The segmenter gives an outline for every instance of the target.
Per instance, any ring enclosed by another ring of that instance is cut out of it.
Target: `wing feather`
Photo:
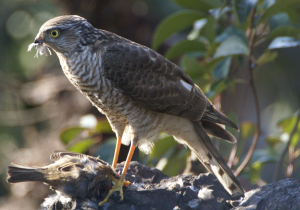
[[[207,99],[199,88],[194,85],[194,84],[187,74],[179,67],[172,63],[156,52],[144,46],[129,42],[127,43],[114,43],[105,47],[101,52],[102,63],[104,75],[108,80],[112,81],[116,88],[118,89],[137,104],[153,111],[179,116],[195,121],[199,121],[201,118],[207,106]]]

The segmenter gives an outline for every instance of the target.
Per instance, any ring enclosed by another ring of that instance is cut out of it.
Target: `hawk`
[[[39,54],[46,53],[49,47],[57,54],[63,71],[69,80],[81,93],[85,95],[98,110],[106,116],[117,137],[117,142],[112,167],[116,167],[121,143],[127,145],[131,145],[121,178],[111,191],[122,191],[125,175],[135,149],[137,147],[146,154],[150,153],[154,143],[159,140],[159,133],[164,132],[174,137],[178,142],[186,145],[192,150],[207,169],[214,174],[231,196],[243,195],[244,191],[240,184],[215,147],[207,134],[215,136],[235,144],[236,138],[224,129],[226,125],[238,130],[238,128],[227,116],[216,110],[200,89],[182,69],[151,49],[107,31],[94,28],[86,19],[75,15],[67,15],[53,18],[42,25],[33,43],[29,46],[29,50],[35,45]]]

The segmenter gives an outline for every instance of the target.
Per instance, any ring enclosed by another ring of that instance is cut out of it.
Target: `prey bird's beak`
[[[34,43],[37,44],[43,44],[43,42],[40,37],[36,38],[35,37]]]

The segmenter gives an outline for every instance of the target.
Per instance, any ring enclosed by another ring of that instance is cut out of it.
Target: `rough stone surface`
[[[255,189],[245,193],[245,198],[240,204],[240,205],[232,209],[233,210],[291,210],[300,210],[300,181],[293,179],[286,179],[278,182],[269,184],[264,186],[260,188]]]
[[[88,199],[68,198],[58,194],[51,195],[42,205],[42,210],[77,210],[81,209],[90,210],[96,210],[100,209],[109,210],[117,210],[121,209],[138,210],[190,210],[194,209],[198,210],[262,210],[291,209],[293,210],[300,209],[300,185],[299,181],[292,179],[287,179],[247,192],[244,199],[240,202],[230,200],[230,196],[214,176],[208,173],[197,176],[187,175],[181,175],[169,178],[160,171],[140,164],[136,162],[131,162],[126,176],[126,180],[130,181],[131,185],[124,188],[124,200],[121,202],[118,192],[114,193],[111,197],[109,201],[100,208],[96,204],[100,201],[93,201]],[[123,164],[118,164],[117,171],[121,172]]]

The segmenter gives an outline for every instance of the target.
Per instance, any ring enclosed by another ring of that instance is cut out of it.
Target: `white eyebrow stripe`
[[[189,91],[191,91],[192,87],[191,85],[186,82],[182,80],[180,80],[180,81],[185,88]]]

